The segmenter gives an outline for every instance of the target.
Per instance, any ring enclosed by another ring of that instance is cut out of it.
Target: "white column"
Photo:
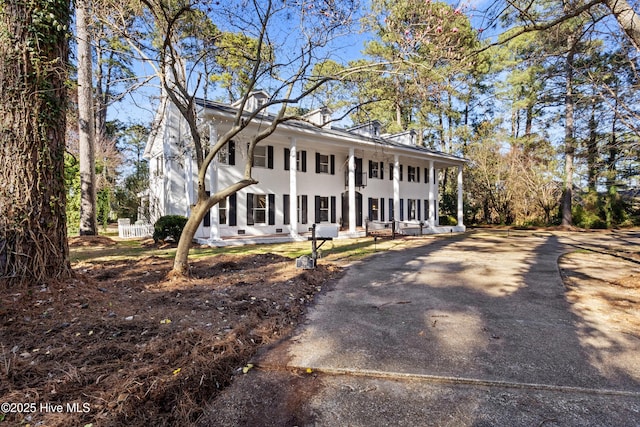
[[[429,160],[429,167],[428,172],[429,176],[428,183],[428,200],[429,206],[428,215],[428,223],[429,227],[435,227],[435,211],[434,206],[435,194],[434,190],[435,186],[435,173],[434,164],[433,160]]]
[[[219,219],[219,204],[211,208],[210,219],[210,239],[215,240],[220,240]],[[219,179],[218,175],[219,169],[218,157],[216,155],[212,162],[209,170],[210,188],[210,194],[213,195],[218,191],[219,183]],[[209,128],[209,141],[211,147],[217,143],[217,133],[214,126],[210,125]],[[225,204],[225,201],[220,202]]]
[[[400,220],[400,169],[399,156],[395,154],[394,158],[393,179],[393,189],[394,211],[394,220],[396,221]]]
[[[463,166],[459,164],[458,168],[457,181],[457,188],[458,192],[457,196],[457,226],[464,226],[463,219]]]
[[[348,189],[349,211],[349,233],[356,233],[356,202],[355,185],[356,179],[355,174],[356,170],[355,159],[355,151],[353,147],[349,148],[348,171]]]
[[[439,225],[439,208],[440,192],[440,188],[439,175],[440,169],[435,169],[434,175],[435,195],[434,205],[435,221],[435,225]]]
[[[290,138],[289,177],[289,187],[290,201],[289,206],[290,228],[290,236],[294,239],[298,237],[298,222],[297,213],[298,209],[297,204],[297,142],[295,138]]]

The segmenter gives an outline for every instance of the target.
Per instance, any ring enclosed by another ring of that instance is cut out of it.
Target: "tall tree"
[[[575,108],[574,85],[574,65],[579,38],[575,32],[571,31],[568,35],[566,41],[567,45],[565,69],[565,147],[564,153],[565,165],[564,180],[562,198],[562,225],[566,227],[573,225],[572,211],[573,201],[573,189],[574,159],[576,147],[574,124],[575,122],[574,114]]]
[[[91,33],[89,26],[91,11],[89,0],[76,0],[76,35],[78,50],[78,117],[79,157],[81,192],[79,235],[97,235],[96,194],[95,146],[95,118],[93,96],[93,78]]]
[[[0,4],[0,183],[0,276],[32,283],[54,278],[65,278],[71,276],[65,218],[64,143],[67,100],[66,86],[68,73],[68,28],[70,17],[69,0],[36,0],[27,2],[16,0],[2,0]]]
[[[188,129],[189,139],[184,145],[182,154],[194,156],[197,167],[197,198],[179,241],[172,274],[181,275],[188,274],[188,254],[195,232],[209,209],[233,193],[257,182],[252,175],[253,155],[256,145],[273,133],[281,123],[298,118],[288,107],[302,101],[326,82],[339,76],[316,76],[312,74],[314,64],[328,58],[322,51],[335,36],[351,22],[355,1],[340,2],[317,0],[282,2],[274,0],[260,1],[232,1],[214,5],[208,2],[182,0],[175,2],[142,0],[141,26],[147,24],[153,39],[140,40],[139,33],[129,39],[132,46],[139,53],[146,56],[154,67],[162,87],[164,100],[174,106]],[[209,141],[209,130],[202,128],[197,109],[196,97],[204,92],[210,80],[204,73],[218,64],[219,69],[230,69],[235,62],[247,73],[239,76],[233,88],[239,90],[238,111],[233,118],[230,129]],[[248,145],[244,174],[236,182],[209,195],[206,186],[206,174],[214,158],[224,146],[268,110],[273,114],[269,124],[256,133],[242,133]],[[244,111],[251,94],[255,89],[269,89],[272,97],[255,111]],[[221,33],[242,33],[252,40],[241,47],[238,41],[242,37],[221,37]]]
[[[472,29],[470,21],[460,8],[454,8],[443,2],[437,1],[403,0],[399,1],[375,0],[372,4],[373,14],[366,21],[368,28],[379,36],[367,44],[365,52],[379,66],[368,73],[370,77],[361,80],[359,95],[364,100],[377,99],[379,103],[368,105],[352,118],[357,122],[370,121],[372,116],[384,123],[388,132],[397,132],[411,128],[423,130],[426,135],[434,135],[434,144],[443,149],[450,149],[455,127],[461,122],[466,98],[470,97],[468,76],[473,74],[483,59],[483,55],[471,55],[472,51],[478,46],[477,33]]]

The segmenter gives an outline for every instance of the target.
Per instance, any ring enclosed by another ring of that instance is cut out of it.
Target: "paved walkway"
[[[498,235],[481,232],[448,238],[433,238],[424,246],[380,254],[350,267],[345,277],[310,310],[305,326],[287,343],[286,354],[282,348],[267,354],[260,363],[266,370],[281,368],[319,373],[320,384],[305,402],[309,417],[298,424],[336,426],[420,425],[449,426],[640,426],[640,340],[637,335],[611,329],[599,330],[579,317],[567,302],[557,260],[566,251],[590,248],[605,252],[616,246],[640,245],[640,233],[596,234],[587,233]],[[608,258],[601,268],[595,268],[593,274],[609,279],[623,273],[640,272],[640,265],[625,260]],[[593,344],[604,335],[613,346]]]

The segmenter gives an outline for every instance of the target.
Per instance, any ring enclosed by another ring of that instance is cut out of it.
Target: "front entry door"
[[[349,195],[348,191],[342,193],[342,228],[349,228]],[[356,192],[356,226],[361,227],[363,224],[363,198],[361,192]]]

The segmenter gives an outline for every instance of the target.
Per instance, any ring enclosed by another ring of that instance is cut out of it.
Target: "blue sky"
[[[157,78],[142,88],[128,96],[122,101],[111,106],[109,110],[109,118],[119,120],[125,123],[135,122],[144,124],[153,121],[157,105],[157,99],[159,92]],[[372,34],[360,31],[340,38],[332,43],[329,54],[335,60],[343,63],[363,57],[362,52],[366,41],[375,38]],[[463,0],[449,3],[454,7],[461,7],[470,18],[475,28],[481,28],[488,24],[481,9],[491,3],[487,0]],[[135,70],[139,76],[153,75],[153,71],[148,65],[137,64]],[[494,36],[489,30],[482,33],[483,38]],[[364,0],[364,7],[361,15],[368,10],[368,0]],[[283,34],[291,34],[291,30],[284,30]]]

